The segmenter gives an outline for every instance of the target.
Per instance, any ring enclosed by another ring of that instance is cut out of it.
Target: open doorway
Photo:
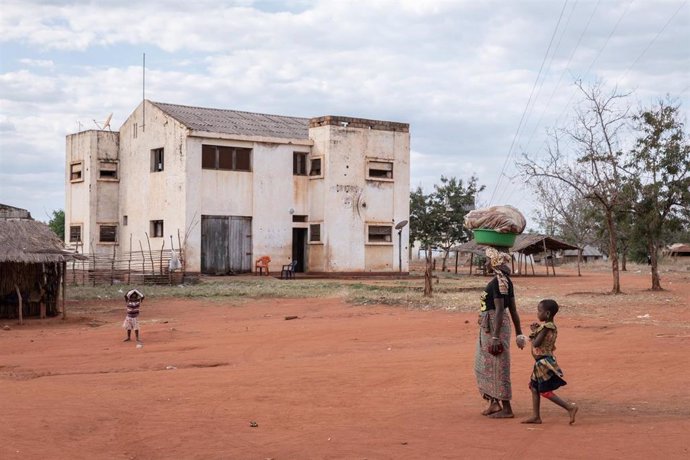
[[[307,267],[306,266],[307,234],[307,228],[292,228],[292,260],[297,262],[295,270],[297,272],[305,272]]]

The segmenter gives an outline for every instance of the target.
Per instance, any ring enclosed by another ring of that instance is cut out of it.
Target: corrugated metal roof
[[[264,114],[231,110],[195,107],[156,102],[151,101],[152,104],[187,127],[193,130],[235,135],[269,137],[295,139],[308,139],[309,118],[294,117]]]

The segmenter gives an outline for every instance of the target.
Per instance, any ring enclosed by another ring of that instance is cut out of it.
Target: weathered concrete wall
[[[99,238],[99,225],[116,225],[118,220],[119,168],[119,132],[90,130],[66,136],[66,158],[65,175],[66,191],[65,214],[65,238],[69,245],[70,226],[81,225],[83,247],[82,251],[111,254],[113,243],[100,243]],[[104,160],[117,166],[118,178],[100,178],[100,163]],[[71,165],[80,162],[82,166],[82,179],[75,181],[70,180]]]
[[[312,198],[310,219],[322,219],[323,260],[317,260],[317,253],[313,252],[310,257],[311,267],[323,266],[327,272],[390,271],[398,269],[397,232],[391,228],[391,242],[368,242],[367,226],[373,224],[394,226],[398,222],[409,219],[409,133],[406,125],[394,123],[339,117],[324,117],[311,120],[310,136],[314,141],[313,155],[323,155],[325,172],[323,179],[313,179],[310,192]],[[367,162],[378,160],[393,163],[392,178],[369,178],[367,172]],[[408,270],[407,249],[409,230],[405,228],[402,235],[403,257],[403,272]]]
[[[121,126],[121,167],[120,206],[121,252],[130,251],[130,238],[133,250],[139,250],[141,244],[147,250],[147,233],[153,250],[170,249],[171,245],[170,237],[172,234],[174,247],[178,249],[178,229],[183,239],[186,227],[185,212],[186,181],[185,176],[186,140],[187,128],[163,113],[146,100],[146,107],[140,105]],[[164,162],[163,171],[151,172],[151,150],[164,148]],[[155,238],[151,235],[151,220],[164,220],[164,236]],[[127,225],[122,221],[127,215]]]

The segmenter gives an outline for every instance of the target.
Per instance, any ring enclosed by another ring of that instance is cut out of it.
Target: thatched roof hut
[[[65,249],[63,243],[46,224],[33,220],[28,211],[0,204],[0,318],[11,318],[29,316],[58,315],[58,303],[61,297],[60,288],[64,297],[64,276],[65,262],[75,256]]]

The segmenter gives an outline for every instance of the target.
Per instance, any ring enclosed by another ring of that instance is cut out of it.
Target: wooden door
[[[229,216],[212,216],[202,215],[201,222],[201,272],[205,274],[227,274],[230,270],[228,255],[230,246],[229,243]]]
[[[252,271],[252,249],[251,226],[251,217],[235,216],[229,216],[229,243],[228,250],[229,270],[235,273],[243,273]]]

